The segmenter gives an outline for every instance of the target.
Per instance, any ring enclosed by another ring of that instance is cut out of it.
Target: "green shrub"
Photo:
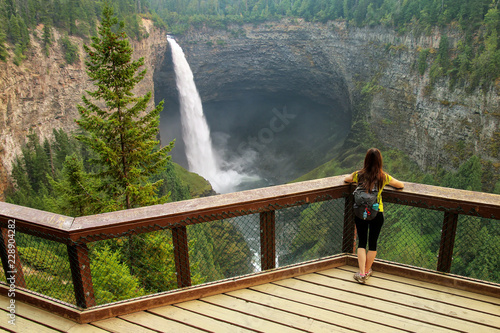
[[[48,249],[41,250],[37,248],[31,247],[18,247],[19,254],[21,259],[24,264],[34,269],[39,271],[43,271],[55,276],[61,276],[66,277],[70,276],[70,269],[68,257],[64,258],[57,255]]]
[[[120,251],[113,251],[106,245],[101,249],[97,249],[92,252],[90,268],[91,267],[93,285],[97,304],[105,304],[117,301],[129,299],[145,295],[144,289],[140,287],[138,278],[131,275],[128,266],[120,261]]]
[[[427,68],[427,58],[430,52],[430,49],[426,48],[428,49],[422,49],[419,54],[418,63],[418,71],[420,75],[423,75],[425,72]]]
[[[25,274],[25,281],[28,289],[71,304],[76,304],[73,285],[71,278],[67,279],[63,279],[57,278],[52,275],[48,273],[42,272],[36,272],[29,274]]]
[[[60,41],[62,49],[63,50],[65,59],[68,64],[72,64],[79,60],[78,47],[78,46],[72,43],[66,35],[65,37],[61,38]]]

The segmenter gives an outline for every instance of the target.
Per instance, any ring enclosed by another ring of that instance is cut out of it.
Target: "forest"
[[[135,85],[145,77],[144,59],[131,60],[133,50],[130,46],[124,25],[120,23],[110,7],[105,6],[98,33],[85,48],[88,58],[86,62],[87,72],[95,87],[95,91],[86,91],[82,97],[82,103],[75,106],[81,115],[76,121],[78,130],[70,134],[54,129],[53,138],[40,142],[39,137],[32,133],[28,135],[27,144],[13,163],[11,177],[14,185],[6,192],[6,201],[20,205],[75,217],[147,206],[191,198],[192,189],[201,177],[194,175],[186,176],[180,167],[170,161],[169,153],[176,141],[160,146],[158,138],[159,116],[163,108],[163,101],[148,110],[151,91],[140,97],[131,92]],[[176,288],[177,282],[171,232],[167,229],[137,235],[136,232],[109,240],[95,241],[89,245],[94,289],[98,305]],[[218,221],[189,229],[192,280],[194,284],[244,274],[251,265],[250,249],[235,225],[227,221]],[[27,234],[17,232],[16,242],[24,269],[28,288],[70,303],[76,303],[70,282],[69,255],[64,244]]]
[[[418,68],[421,72],[426,70],[426,61],[431,57],[431,75],[434,80],[443,76],[449,77],[451,86],[463,86],[472,91],[479,87],[486,91],[500,75],[500,17],[497,0],[308,0],[113,0],[112,4],[119,19],[127,22],[126,31],[129,37],[137,39],[143,38],[146,33],[141,29],[140,16],[150,18],[159,26],[174,34],[181,33],[192,27],[208,26],[223,29],[232,24],[255,23],[286,18],[301,18],[314,22],[325,22],[329,20],[344,20],[354,26],[374,26],[381,25],[393,28],[400,33],[429,34],[434,28],[444,31],[457,30],[464,35],[456,49],[449,49],[447,38],[443,38],[439,54],[430,54],[431,50],[425,49],[421,50]],[[71,35],[87,38],[96,34],[102,3],[90,0],[0,0],[0,59],[5,61],[8,57],[7,48],[12,49],[14,62],[19,64],[24,58],[29,46],[29,35],[37,25],[44,24],[43,35],[38,37],[49,47],[52,42],[51,27],[61,29]],[[71,60],[71,47],[66,40],[64,49],[68,54],[67,59]]]
[[[423,73],[429,65],[432,78],[448,76],[452,85],[463,85],[471,92],[476,88],[489,89],[500,76],[500,17],[497,1],[487,0],[372,0],[191,0],[113,0],[112,5],[117,19],[126,23],[122,28],[127,37],[140,39],[146,36],[139,23],[141,17],[152,19],[156,25],[174,33],[182,33],[191,27],[209,26],[224,29],[231,24],[256,23],[287,18],[321,22],[343,20],[354,26],[385,25],[403,33],[427,34],[433,29],[457,29],[465,36],[456,49],[450,49],[444,34],[437,54],[431,54],[431,50],[421,50],[417,69]],[[5,195],[8,202],[75,217],[163,202],[191,199],[190,186],[180,175],[179,167],[166,158],[160,169],[142,176],[140,184],[121,183],[129,180],[120,178],[113,187],[111,154],[101,137],[94,146],[93,121],[90,115],[95,106],[90,99],[80,107],[82,132],[68,133],[55,128],[52,140],[41,141],[35,134],[29,134],[26,145],[11,167],[13,185]],[[175,268],[172,259],[173,246],[169,230],[92,243],[90,249],[94,282],[100,304],[176,288]],[[99,34],[99,23],[103,18],[103,3],[90,0],[0,0],[0,60],[21,64],[30,48],[30,37],[37,25],[44,24],[43,35],[38,36],[48,48],[54,40],[50,29],[59,29],[69,36],[80,36],[90,45]],[[238,222],[223,220],[188,229],[194,284],[253,272],[252,251]],[[440,233],[440,218],[420,209],[412,209],[412,220],[399,220],[394,217],[403,215],[403,205],[388,209],[388,220],[398,221],[387,225],[381,241],[381,254],[385,259],[434,268]],[[326,202],[283,213],[292,222],[284,233],[291,237],[289,252],[281,258],[282,265],[330,254],[339,244],[338,221],[328,216],[328,212],[337,209]],[[37,237],[23,234],[17,240],[23,265],[30,268],[26,278],[30,288],[68,302],[74,302],[67,280],[71,280],[66,248],[60,244]],[[400,153],[385,149],[387,171],[399,179],[477,191],[500,193],[490,162],[481,161],[477,156],[467,156],[454,166],[456,171],[441,169],[424,173]],[[492,220],[470,217],[462,223],[468,227],[457,231],[467,245],[456,257],[453,273],[500,282],[498,248],[487,244],[500,244],[500,227]],[[75,51],[68,38],[61,40],[68,64],[74,61]],[[134,196],[139,190],[130,190],[130,195],[107,193],[116,188],[124,193],[134,187],[147,190],[151,197]],[[153,155],[161,149],[148,138],[148,149],[138,143],[137,150]],[[335,174],[350,172],[354,165],[334,166]],[[120,197],[120,204],[112,203],[114,197]],[[313,240],[307,230],[315,230]],[[156,120],[151,117],[151,129]]]

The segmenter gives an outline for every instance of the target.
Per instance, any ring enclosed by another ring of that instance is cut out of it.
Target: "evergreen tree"
[[[49,25],[47,24],[45,24],[43,30],[43,34],[42,39],[43,37],[43,45],[44,51],[46,56],[49,56],[49,50],[52,43],[51,29]]]
[[[8,56],[7,49],[5,44],[6,40],[5,34],[1,31],[0,32],[0,59],[1,61],[5,61],[6,60]]]
[[[50,185],[46,175],[50,173],[51,171],[48,155],[40,143],[37,134],[30,133],[25,147],[22,148],[22,155],[16,157],[12,171],[12,177],[14,184],[13,188],[8,191],[6,197],[7,202],[13,203],[24,206],[40,209],[45,209],[44,201],[50,190]]]
[[[93,249],[92,254],[92,259],[90,263],[91,270],[93,273],[92,280],[94,287],[95,296],[98,304],[104,304],[121,300],[125,300],[145,295],[145,291],[140,285],[138,278],[130,274],[129,269],[121,260],[121,256],[119,252],[111,250],[108,245],[101,249]]]
[[[58,195],[51,199],[56,210],[65,215],[72,216],[81,216],[90,215],[100,211],[100,201],[98,196],[95,192],[96,185],[92,183],[92,181],[84,170],[83,163],[76,153],[70,155],[66,156],[64,165],[62,172],[61,180],[57,181],[49,177],[51,184],[57,194]]]
[[[133,51],[123,30],[124,26],[123,21],[118,25],[116,34],[114,30],[118,21],[109,5],[104,5],[102,20],[97,36],[93,37],[91,47],[85,46],[85,50],[89,57],[86,63],[88,75],[97,89],[88,93],[93,100],[83,96],[83,105],[78,106],[81,117],[76,123],[86,132],[76,137],[95,152],[94,164],[100,169],[93,175],[99,178],[102,185],[101,190],[105,195],[106,204],[103,210],[110,211],[163,203],[168,199],[167,195],[158,198],[157,192],[163,181],[149,182],[152,176],[164,170],[169,158],[168,153],[173,146],[173,142],[163,148],[158,148],[157,136],[159,124],[159,114],[163,107],[163,101],[148,113],[146,109],[151,98],[151,91],[141,97],[135,97],[132,91],[136,84],[144,78],[145,70],[138,72],[140,67],[144,65],[144,58],[132,62],[131,58]]]
[[[78,46],[72,43],[68,36],[65,36],[60,39],[60,43],[63,51],[64,53],[65,59],[68,64],[72,64],[79,60],[78,47]]]

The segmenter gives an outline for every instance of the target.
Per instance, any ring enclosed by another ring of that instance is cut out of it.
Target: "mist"
[[[222,169],[235,171],[249,176],[238,185],[236,190],[240,190],[286,183],[297,178],[329,160],[333,148],[345,139],[350,127],[350,120],[334,101],[331,105],[319,104],[294,92],[268,93],[260,91],[250,91],[238,95],[233,100],[209,101],[202,104],[211,133],[211,139]],[[160,130],[162,141],[176,139],[176,146],[172,152],[173,160],[187,168],[184,144],[182,138],[178,103],[167,103],[161,115]]]

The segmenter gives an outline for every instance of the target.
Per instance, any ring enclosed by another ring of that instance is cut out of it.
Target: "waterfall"
[[[182,49],[173,38],[168,37],[168,39],[171,49],[176,79],[176,83],[179,95],[183,138],[186,148],[186,154],[190,171],[194,172],[202,176],[208,180],[216,192],[221,193],[226,193],[234,191],[237,185],[246,177],[233,170],[222,170],[217,154],[215,152],[210,135],[210,130],[204,114],[201,99],[195,84],[193,74]]]

